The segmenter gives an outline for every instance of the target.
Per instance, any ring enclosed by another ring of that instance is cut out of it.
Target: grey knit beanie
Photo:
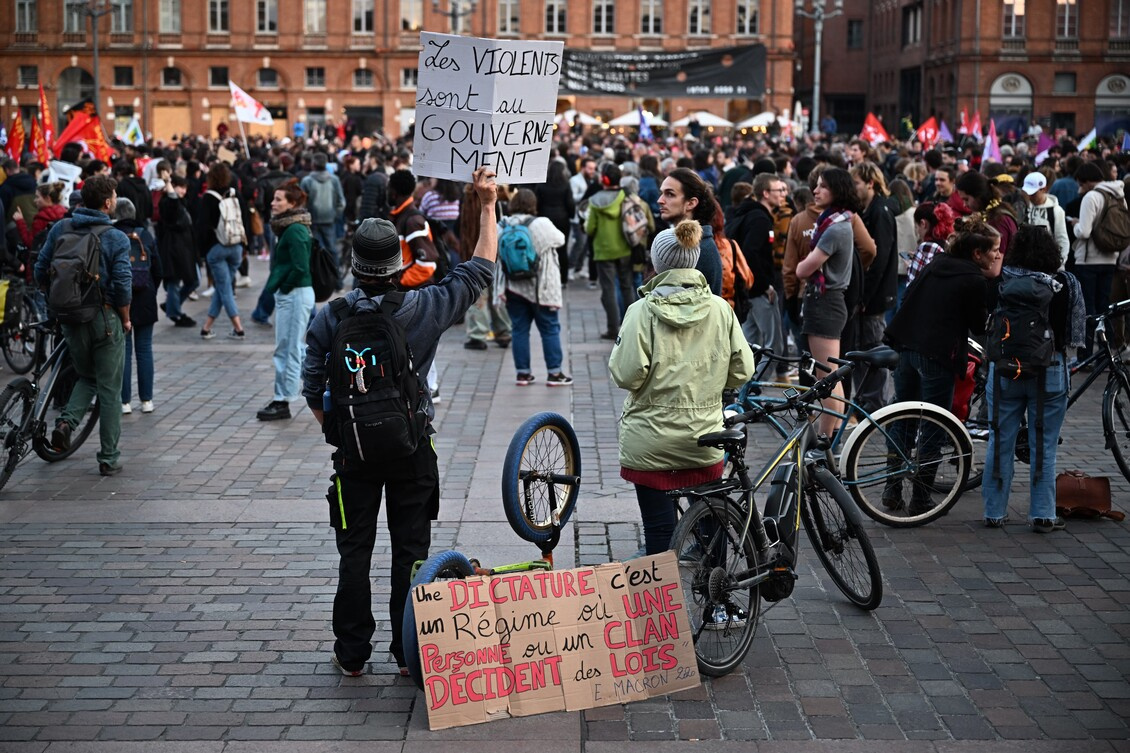
[[[657,234],[652,244],[651,251],[652,261],[657,274],[673,268],[692,269],[696,267],[700,254],[699,246],[702,236],[702,229],[698,222],[693,220],[683,220],[673,229],[669,228]]]

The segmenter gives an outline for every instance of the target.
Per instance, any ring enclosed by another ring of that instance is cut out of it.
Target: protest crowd
[[[45,162],[31,151],[10,155],[0,166],[0,206],[6,225],[0,249],[6,273],[45,289],[53,255],[73,226],[113,226],[102,234],[105,306],[88,346],[81,374],[100,395],[120,395],[120,405],[104,405],[99,471],[118,473],[120,413],[160,411],[161,382],[177,379],[176,367],[154,361],[153,343],[173,339],[175,327],[242,341],[247,326],[274,328],[276,378],[258,420],[289,420],[303,400],[321,422],[330,406],[325,363],[337,328],[389,295],[391,315],[404,325],[423,381],[421,434],[427,436],[435,405],[448,397],[436,379],[439,335],[449,326],[465,327],[464,349],[510,348],[516,385],[566,388],[573,384],[559,313],[581,290],[599,290],[613,376],[629,393],[621,446],[622,477],[636,485],[648,554],[661,550],[674,522],[664,491],[722,475],[712,457],[647,452],[647,443],[686,442],[721,425],[722,393],[752,376],[752,344],[786,355],[807,351],[820,361],[886,343],[902,355],[898,370],[862,369],[850,388],[858,404],[872,411],[894,400],[919,399],[949,408],[957,375],[965,370],[968,337],[986,339],[986,320],[1018,279],[1046,285],[1054,352],[1042,384],[989,382],[990,401],[999,416],[987,450],[984,521],[989,528],[1004,525],[1012,473],[1012,447],[1022,415],[1036,404],[1043,417],[1032,476],[1029,524],[1042,534],[1065,527],[1054,508],[1055,449],[1066,406],[1068,367],[1091,353],[1094,333],[1085,318],[1130,295],[1130,259],[1096,240],[1097,229],[1125,205],[1130,153],[1102,140],[985,144],[976,133],[926,145],[914,138],[879,141],[828,133],[794,138],[775,132],[715,137],[699,131],[646,141],[558,128],[547,178],[537,185],[497,185],[488,169],[467,185],[415,175],[411,133],[398,140],[315,128],[306,139],[181,137],[170,143],[113,144],[113,158],[99,160],[71,142]],[[394,658],[404,667],[398,628],[411,562],[426,555],[439,492],[435,455],[424,442],[394,469],[338,449],[332,493],[344,501],[337,530],[343,577],[334,606],[335,662],[346,675],[361,674],[375,627],[367,604],[372,535],[383,487],[392,514]],[[652,415],[641,332],[648,328],[700,328],[696,348],[725,350],[719,369],[672,374],[669,386],[697,405],[717,395],[717,406],[680,424]],[[335,261],[329,296],[315,295],[321,249]],[[547,373],[533,372],[531,328],[536,327]],[[268,280],[251,280],[250,258],[271,259]],[[187,300],[210,302],[203,322],[184,313]],[[929,504],[886,489],[883,504]],[[534,250],[526,270],[508,260],[524,245]],[[1130,345],[1130,330],[1118,325],[1112,334],[1118,349]],[[66,445],[71,426],[53,426],[52,442]],[[83,337],[78,324],[63,326],[67,339]],[[236,295],[265,281],[261,296]],[[783,364],[780,377],[798,377]]]

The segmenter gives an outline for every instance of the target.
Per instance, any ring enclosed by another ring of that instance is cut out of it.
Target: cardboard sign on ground
[[[540,571],[435,582],[416,587],[413,595],[430,728],[434,730],[485,722],[491,719],[566,710],[573,711],[640,700],[698,686],[700,682],[676,559],[672,551],[627,562],[558,571]]]

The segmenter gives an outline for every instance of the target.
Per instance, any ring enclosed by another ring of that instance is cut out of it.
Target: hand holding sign
[[[489,167],[481,167],[472,172],[472,181],[484,212],[488,210],[493,215],[497,197],[497,190],[496,173]]]
[[[467,181],[476,167],[493,166],[500,181],[515,183],[538,183],[545,180],[551,145],[563,51],[563,42],[504,41],[422,32],[416,104],[415,169],[418,175]]]

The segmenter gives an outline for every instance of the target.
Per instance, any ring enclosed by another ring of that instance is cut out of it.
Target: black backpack
[[[52,313],[61,323],[72,324],[85,323],[93,320],[103,305],[103,297],[99,283],[101,263],[101,234],[111,229],[111,225],[96,225],[75,229],[73,222],[69,222],[56,241],[49,270],[49,284],[47,296],[47,304]]]
[[[327,442],[341,449],[347,464],[376,463],[409,456],[414,453],[426,431],[427,423],[425,391],[416,369],[403,326],[392,316],[403,302],[405,293],[397,291],[384,295],[376,309],[359,309],[342,298],[334,300],[329,307],[338,320],[327,370],[327,388],[330,398],[323,425]]]
[[[315,238],[311,236],[311,245],[310,268],[312,283],[316,302],[323,302],[329,299],[338,288],[338,267],[331,252],[327,249]]]

